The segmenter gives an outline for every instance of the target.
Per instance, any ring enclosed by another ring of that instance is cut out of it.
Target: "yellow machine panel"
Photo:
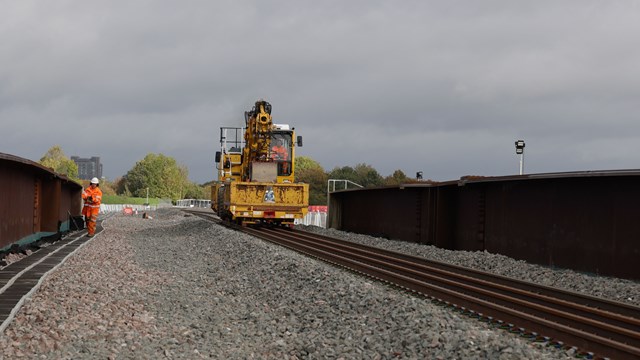
[[[244,223],[255,223],[255,219],[267,219],[276,220],[283,224],[291,224],[296,219],[301,219],[306,215],[308,208],[308,184],[286,184],[231,182],[228,187],[224,192],[225,196],[224,202],[229,204],[229,215],[233,221],[239,218],[244,218]]]

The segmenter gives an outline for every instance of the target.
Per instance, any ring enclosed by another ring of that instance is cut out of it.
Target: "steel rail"
[[[290,230],[297,234],[302,238],[310,239],[315,242],[320,241],[328,241],[329,243],[340,244],[344,246],[367,250],[377,254],[386,255],[431,267],[445,271],[453,272],[461,275],[465,274],[477,279],[484,279],[498,284],[502,284],[512,288],[517,288],[542,295],[547,295],[553,298],[562,299],[572,303],[578,304],[608,312],[613,314],[617,314],[626,319],[635,319],[636,323],[634,326],[640,326],[640,307],[588,295],[524,281],[483,271],[432,260],[422,257],[415,256],[394,251],[370,246],[298,230]]]
[[[570,311],[601,321],[631,330],[640,329],[640,308],[621,303],[614,302],[596,298],[586,295],[573,293],[563,290],[543,286],[485,272],[470,269],[378,248],[358,244],[322,236],[317,237],[303,232],[296,232],[296,240],[330,249],[334,247],[346,251],[361,251],[368,258],[386,261],[417,272],[419,277],[423,272],[440,275],[452,278],[469,285],[477,284],[484,286],[490,286],[495,290],[535,302],[541,305],[549,303],[558,306],[564,306]],[[410,277],[411,272],[406,272]]]

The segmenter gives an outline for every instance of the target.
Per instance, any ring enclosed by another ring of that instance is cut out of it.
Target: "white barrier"
[[[316,226],[326,228],[326,222],[327,212],[315,212],[309,211],[303,219],[296,219],[294,222],[295,225],[305,225]]]
[[[176,206],[179,207],[193,207],[206,208],[210,208],[211,206],[211,200],[199,199],[182,199],[176,201]]]
[[[153,211],[157,210],[157,206],[134,205],[126,204],[100,204],[100,213],[119,212],[123,212],[125,208],[129,208],[133,210],[144,211]]]

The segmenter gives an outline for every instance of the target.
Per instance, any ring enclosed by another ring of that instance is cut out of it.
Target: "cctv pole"
[[[520,163],[519,174],[522,175],[523,175],[524,159],[524,152],[520,154]]]
[[[524,152],[525,144],[524,140],[517,140],[516,142],[515,140],[516,154],[520,154],[520,165],[519,174],[523,176],[524,162]]]

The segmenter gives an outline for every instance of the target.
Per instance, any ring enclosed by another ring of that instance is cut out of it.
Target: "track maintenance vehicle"
[[[220,140],[221,150],[216,152],[215,158],[218,181],[212,187],[212,209],[221,219],[244,226],[255,224],[260,225],[293,226],[295,219],[303,219],[308,210],[309,196],[309,184],[295,183],[295,147],[302,146],[302,136],[295,136],[295,129],[286,124],[274,124],[271,114],[272,106],[267,101],[259,99],[250,111],[245,111],[245,127],[220,127]]]

